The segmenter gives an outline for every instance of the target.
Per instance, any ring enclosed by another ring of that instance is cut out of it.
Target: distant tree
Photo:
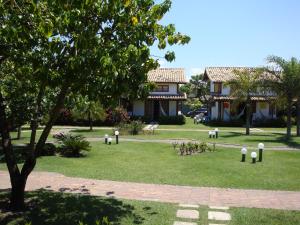
[[[258,88],[261,87],[261,77],[260,77],[263,71],[262,69],[255,69],[257,70],[249,69],[246,69],[242,70],[234,70],[235,78],[225,83],[225,85],[231,86],[230,87],[231,93],[230,95],[235,98],[236,98],[236,101],[241,102],[245,102],[246,104],[246,135],[250,135],[251,103],[251,96],[253,93],[257,93]]]
[[[299,95],[299,85],[300,81],[299,77],[300,69],[300,62],[295,58],[291,58],[290,60],[286,60],[280,57],[276,56],[269,56],[267,60],[270,64],[268,69],[273,73],[277,80],[269,81],[268,86],[274,91],[282,98],[284,98],[286,103],[287,119],[287,131],[286,135],[288,140],[291,136],[291,132],[292,122],[291,123],[292,113],[293,99],[296,99]],[[297,119],[297,129],[297,133],[300,126],[300,115],[299,115]],[[299,109],[298,106],[298,114],[300,114]]]
[[[208,83],[203,81],[203,74],[201,74],[192,76],[188,83],[182,86],[181,86],[180,90],[183,92],[187,93],[187,95],[191,98],[196,98],[203,104],[207,105],[209,101],[209,99],[208,97],[210,93],[210,91]]]
[[[103,107],[100,103],[101,102],[97,101],[90,100],[86,97],[81,97],[77,98],[76,104],[72,111],[72,114],[75,118],[80,119],[84,119],[89,121],[90,132],[91,131],[93,130],[93,122],[97,120],[99,120],[104,121],[106,117],[106,113]]]

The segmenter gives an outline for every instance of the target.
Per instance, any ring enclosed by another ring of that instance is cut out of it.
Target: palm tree
[[[285,98],[287,113],[287,139],[291,138],[291,130],[292,124],[291,120],[292,116],[292,111],[293,99],[300,96],[299,90],[300,86],[300,62],[294,57],[289,60],[286,60],[281,57],[275,56],[269,56],[267,59],[271,65],[269,69],[276,76],[276,80],[271,81],[270,85],[269,85],[271,89],[277,93],[279,97]],[[300,121],[298,121],[299,126],[300,128]],[[300,120],[300,116],[299,114],[298,120]],[[300,130],[299,133],[300,135]]]
[[[98,120],[104,120],[106,116],[106,113],[101,104],[97,101],[93,101],[89,100],[86,98],[78,98],[77,101],[77,103],[73,111],[72,112],[74,117],[78,119],[84,119],[89,121],[90,132],[91,131],[93,130],[93,121]]]
[[[251,106],[251,96],[256,93],[257,93],[257,89],[261,86],[260,77],[262,73],[262,69],[245,68],[245,69],[238,70],[234,70],[235,78],[225,83],[225,85],[226,85],[230,86],[231,96],[235,98],[237,102],[245,102],[246,104],[246,135],[250,135],[250,128]]]

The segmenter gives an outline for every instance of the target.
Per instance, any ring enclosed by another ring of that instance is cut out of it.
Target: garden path
[[[188,204],[211,205],[217,205],[234,207],[267,208],[289,210],[300,210],[300,192],[292,191],[253,190],[243,189],[216,188],[212,187],[197,187],[170,185],[152,184],[112,181],[67,177],[61,174],[49,172],[34,172],[29,176],[26,188],[30,191],[41,189],[45,189],[54,191],[70,193],[79,193],[88,195],[114,197],[124,199],[145,200],[162,202]],[[10,188],[10,183],[8,171],[0,171],[0,189],[5,189]]]

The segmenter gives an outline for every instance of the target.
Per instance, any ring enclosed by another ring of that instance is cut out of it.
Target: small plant
[[[141,121],[137,120],[135,121],[131,121],[129,124],[129,132],[133,135],[138,135],[141,130],[142,132],[143,124]]]
[[[97,220],[95,221],[95,225],[111,225],[111,224],[108,219],[107,217],[103,217],[102,220],[101,222],[101,220]],[[79,225],[88,225],[80,221],[78,224]]]
[[[57,150],[56,146],[52,143],[46,143],[43,148],[40,152],[40,154],[38,155],[43,156],[51,156],[55,155],[55,153]]]
[[[82,156],[82,151],[90,151],[90,143],[87,141],[85,139],[82,135],[78,135],[66,134],[61,133],[54,136],[58,141],[60,145],[59,149],[58,149],[60,154],[67,157],[78,157]]]
[[[179,144],[178,143],[178,142],[172,142],[172,145],[174,150],[174,152]]]

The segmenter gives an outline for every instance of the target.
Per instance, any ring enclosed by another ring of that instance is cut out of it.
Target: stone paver
[[[232,220],[231,219],[231,215],[228,213],[223,212],[209,211],[208,214],[208,219],[211,220],[226,221]]]
[[[228,210],[229,208],[230,207],[220,206],[209,206],[210,209],[221,210]]]
[[[197,225],[197,223],[191,222],[184,222],[176,221],[172,224],[175,225]]]
[[[45,188],[49,190],[57,191],[61,192],[80,193],[98,196],[108,196],[126,199],[155,201],[173,203],[194,204],[216,206],[243,207],[256,208],[267,208],[289,210],[300,210],[300,192],[290,191],[251,190],[243,189],[209,188],[211,187],[197,187],[170,185],[149,184],[128,182],[124,182],[101,180],[78,178],[67,177],[61,174],[48,172],[33,172],[28,179],[26,190],[29,191]],[[0,189],[5,189],[10,188],[10,181],[8,172],[4,171],[0,171]]]
[[[186,208],[199,208],[199,205],[191,204],[179,204],[179,207]]]
[[[176,217],[180,218],[191,219],[198,219],[199,217],[199,212],[196,210],[185,210],[179,209],[178,211],[177,209]]]

